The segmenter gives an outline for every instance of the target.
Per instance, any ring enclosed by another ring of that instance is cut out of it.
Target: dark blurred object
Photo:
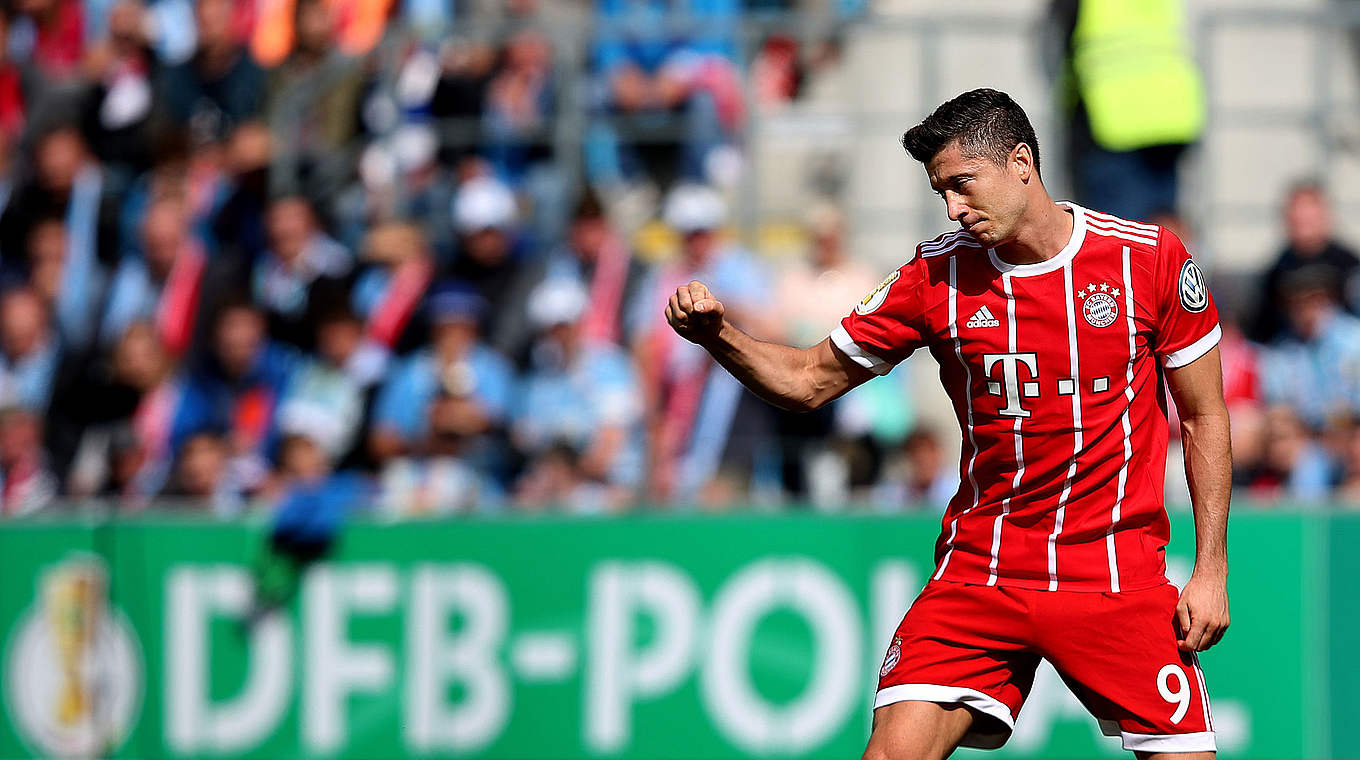
[[[295,594],[301,576],[307,565],[329,555],[349,515],[372,501],[372,485],[358,473],[332,472],[332,462],[320,444],[305,435],[289,435],[280,445],[279,497],[269,538],[255,566],[256,594],[254,618],[283,604]]]

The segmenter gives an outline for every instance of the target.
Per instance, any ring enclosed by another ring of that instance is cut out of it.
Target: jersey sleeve
[[[1177,236],[1169,230],[1162,229],[1154,271],[1156,315],[1153,348],[1168,369],[1184,366],[1201,357],[1217,345],[1221,337],[1218,310],[1208,289],[1206,278]]]
[[[922,295],[922,277],[918,258],[893,271],[876,288],[863,298],[830,334],[831,342],[852,360],[876,374],[883,375],[925,343],[924,310]]]

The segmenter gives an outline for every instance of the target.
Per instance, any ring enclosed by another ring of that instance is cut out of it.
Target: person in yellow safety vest
[[[1203,84],[1184,27],[1184,9],[1181,0],[1054,0],[1051,14],[1066,44],[1062,88],[1072,115],[1069,154],[1077,201],[1128,219],[1144,220],[1177,206],[1177,163],[1186,146],[1196,141],[1204,128],[1205,112]]]

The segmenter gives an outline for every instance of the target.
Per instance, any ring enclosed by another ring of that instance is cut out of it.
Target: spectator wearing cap
[[[100,327],[102,343],[109,345],[120,339],[133,322],[147,320],[154,324],[162,345],[173,356],[183,356],[199,333],[200,305],[208,259],[201,241],[190,229],[191,221],[183,201],[176,197],[168,196],[153,200],[147,208],[141,227],[141,255],[125,254],[114,275]]]
[[[469,285],[482,296],[489,307],[484,322],[488,343],[507,355],[523,343],[527,329],[520,304],[511,302],[503,296],[513,288],[520,268],[527,259],[527,242],[520,233],[517,203],[511,190],[497,179],[484,175],[471,177],[460,185],[453,203],[453,217],[458,236],[458,251],[450,270],[452,277]]]
[[[1360,261],[1353,249],[1336,239],[1331,207],[1324,189],[1314,181],[1304,181],[1291,188],[1284,203],[1283,214],[1286,243],[1273,264],[1262,277],[1260,296],[1254,321],[1250,326],[1250,337],[1259,342],[1268,343],[1280,337],[1289,327],[1285,317],[1287,296],[1284,282],[1294,273],[1304,269],[1327,272],[1330,282],[1328,288],[1333,300],[1355,314],[1360,312],[1360,282],[1356,276]]]
[[[486,305],[478,293],[465,286],[447,285],[431,297],[430,310],[434,323],[432,348],[414,355],[395,371],[376,399],[370,440],[372,455],[381,465],[381,510],[393,515],[443,514],[495,508],[503,501],[504,428],[512,398],[514,379],[508,362],[478,339],[478,326]]]
[[[1283,283],[1284,304],[1288,330],[1285,337],[1264,350],[1260,364],[1262,388],[1266,402],[1291,406],[1308,427],[1320,431],[1332,415],[1360,416],[1360,320],[1344,311],[1334,300],[1334,271],[1324,267],[1301,269],[1290,274]]]
[[[373,412],[373,423],[369,441],[371,454],[380,464],[402,454],[419,454],[431,431],[430,405],[442,396],[451,402],[441,412],[442,427],[466,439],[469,450],[477,448],[479,443],[503,428],[513,391],[513,371],[505,358],[482,341],[480,327],[487,308],[485,300],[476,290],[458,282],[440,287],[429,299],[429,313],[432,324],[431,344],[398,364],[378,393]]]
[[[750,467],[763,435],[769,435],[767,407],[747,394],[698,347],[679,338],[666,324],[663,309],[671,292],[692,280],[702,280],[724,295],[724,305],[730,304],[729,319],[758,336],[777,336],[776,327],[767,312],[770,298],[763,285],[770,280],[748,253],[724,240],[720,230],[726,220],[726,204],[714,188],[684,184],[671,191],[664,206],[664,221],[682,235],[681,256],[658,269],[630,308],[635,362],[641,374],[649,414],[650,478],[656,497],[667,498],[673,493],[697,493],[718,477],[722,464],[737,468]],[[741,425],[733,425],[740,415]]]
[[[322,231],[311,204],[300,195],[276,199],[270,206],[267,217],[270,246],[255,264],[251,284],[252,297],[264,310],[268,318],[270,335],[273,339],[307,350],[311,349],[319,312],[336,302],[342,302],[348,294],[354,263],[351,253]]]
[[[539,337],[533,352],[532,366],[518,394],[512,427],[512,440],[531,463],[551,451],[555,445],[565,445],[578,454],[574,461],[585,481],[610,486],[616,494],[610,503],[621,503],[641,485],[644,461],[641,435],[642,405],[641,391],[627,354],[615,344],[589,338],[586,333],[589,305],[587,291],[571,279],[548,279],[531,293],[529,315]]]
[[[236,300],[224,307],[215,319],[211,350],[186,379],[172,427],[172,447],[177,451],[189,437],[204,430],[224,431],[229,448],[234,482],[249,491],[261,485],[268,473],[267,462],[276,450],[278,438],[278,406],[296,370],[299,356],[293,350],[268,339],[264,313],[248,300]]]

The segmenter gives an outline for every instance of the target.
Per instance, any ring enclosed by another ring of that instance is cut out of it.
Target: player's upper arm
[[[1177,411],[1182,420],[1205,416],[1228,415],[1223,393],[1222,374],[1219,348],[1214,346],[1205,353],[1187,364],[1173,368],[1168,368],[1166,374],[1168,386],[1175,403]]]
[[[1163,228],[1160,233],[1154,275],[1156,318],[1154,349],[1168,369],[1185,366],[1204,356],[1217,345],[1221,337],[1218,312],[1205,277],[1177,236],[1169,230]]]

